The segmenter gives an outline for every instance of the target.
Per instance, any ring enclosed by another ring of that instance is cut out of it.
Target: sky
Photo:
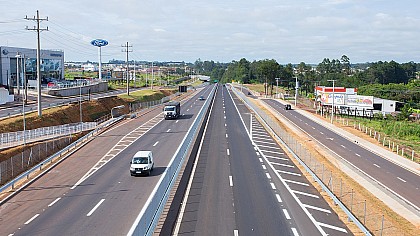
[[[36,32],[24,28],[33,28],[37,23],[24,17],[33,18],[39,9],[41,19],[48,17],[48,21],[41,21],[41,28],[49,28],[41,33],[41,49],[63,49],[66,61],[98,61],[98,49],[89,43],[94,39],[105,39],[110,43],[102,49],[102,63],[114,59],[125,60],[126,56],[121,46],[128,42],[130,46],[129,60],[146,61],[177,61],[194,62],[198,59],[219,62],[237,61],[244,58],[250,61],[269,59],[274,59],[281,64],[305,62],[311,64],[318,64],[325,58],[340,59],[342,55],[348,56],[351,63],[357,63],[395,60],[400,63],[412,61],[420,63],[420,0],[402,0],[398,1],[382,0],[241,0],[100,0],[83,1],[79,0],[64,1],[60,0],[0,0],[0,46],[36,48]]]

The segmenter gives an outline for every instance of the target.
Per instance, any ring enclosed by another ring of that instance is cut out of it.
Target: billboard
[[[333,101],[333,93],[321,93],[321,103],[324,105],[332,105]],[[334,93],[334,105],[344,105],[345,98],[345,94]]]
[[[348,95],[347,98],[346,105],[351,106],[356,106],[371,109],[373,109],[374,96],[371,96],[351,95]]]

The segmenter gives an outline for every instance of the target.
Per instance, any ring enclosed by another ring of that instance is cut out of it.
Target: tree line
[[[255,60],[251,62],[243,58],[238,61],[233,61],[229,63],[222,63],[211,61],[205,61],[197,60],[194,64],[194,68],[197,73],[201,73],[209,76],[214,80],[224,83],[233,81],[243,83],[263,83],[267,84],[267,89],[266,93],[272,94],[273,90],[277,83],[282,87],[289,90],[294,90],[296,78],[298,79],[301,93],[306,95],[314,92],[314,87],[318,85],[329,86],[333,86],[331,80],[335,80],[335,86],[359,88],[358,95],[370,95],[386,99],[390,99],[408,103],[411,107],[420,109],[420,82],[416,77],[420,69],[420,63],[409,62],[400,64],[394,61],[386,62],[380,61],[376,62],[357,64],[351,64],[349,59],[345,54],[339,59],[333,59],[325,58],[317,65],[310,65],[303,62],[294,65],[290,63],[285,65],[281,65],[274,59]]]

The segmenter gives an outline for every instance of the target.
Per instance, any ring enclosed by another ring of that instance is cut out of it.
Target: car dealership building
[[[0,87],[4,87],[9,89],[10,92],[14,90],[11,88],[16,88],[18,83],[21,88],[23,82],[23,75],[24,73],[28,83],[28,87],[37,87],[36,78],[37,80],[36,60],[37,56],[36,49],[20,48],[14,47],[0,46]],[[64,52],[60,50],[41,50],[40,59],[41,57],[41,80],[48,78],[64,79]],[[21,78],[17,84],[17,68],[19,69],[20,78]]]

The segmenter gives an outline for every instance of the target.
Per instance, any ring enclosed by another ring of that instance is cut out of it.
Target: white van
[[[130,163],[130,172],[131,176],[138,175],[150,175],[153,169],[154,165],[152,151],[138,151],[133,157]]]

